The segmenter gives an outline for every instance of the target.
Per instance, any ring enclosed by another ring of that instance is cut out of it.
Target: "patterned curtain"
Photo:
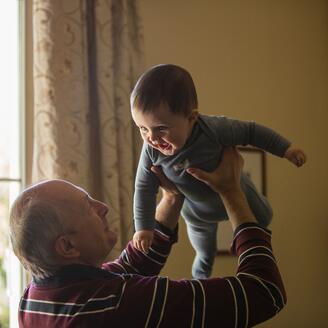
[[[116,248],[111,255],[115,257],[132,235],[132,200],[134,177],[140,146],[140,139],[131,119],[129,101],[129,96],[135,82],[142,70],[143,46],[142,28],[138,12],[138,1],[132,0],[33,0],[33,41],[34,61],[33,65],[34,83],[34,135],[33,182],[55,178],[65,179],[83,187],[94,197],[107,203],[110,207],[109,219],[111,228],[118,233],[119,239]]]

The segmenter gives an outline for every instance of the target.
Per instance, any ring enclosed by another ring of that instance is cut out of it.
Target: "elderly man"
[[[156,214],[157,225],[152,245],[147,254],[135,249],[130,242],[116,261],[103,263],[116,242],[116,237],[107,224],[106,216],[108,211],[108,206],[94,199],[84,190],[70,183],[60,180],[47,181],[30,187],[19,196],[12,208],[10,222],[13,248],[24,267],[32,273],[33,280],[24,293],[19,306],[19,322],[22,327],[208,327],[248,327],[264,321],[278,313],[286,303],[286,297],[282,281],[271,249],[270,232],[257,224],[240,187],[241,157],[234,149],[226,149],[220,166],[211,174],[197,169],[189,169],[189,174],[206,183],[219,194],[226,208],[234,233],[232,250],[239,256],[237,274],[233,277],[174,281],[158,275],[166,260],[172,245],[177,239],[177,224],[183,198],[157,168],[151,168],[159,179],[164,190],[162,199],[158,206]]]

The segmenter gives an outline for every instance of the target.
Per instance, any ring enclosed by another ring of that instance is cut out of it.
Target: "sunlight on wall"
[[[0,109],[0,129],[1,133],[0,144],[0,327],[18,327],[17,318],[17,309],[21,288],[21,272],[19,264],[9,247],[8,218],[10,204],[17,195],[21,187],[20,144],[20,139],[21,133],[20,129],[19,90],[19,21],[19,11],[20,1],[7,1],[2,4],[2,8],[0,12],[0,36],[1,42],[4,46],[0,54],[0,98],[1,102]]]

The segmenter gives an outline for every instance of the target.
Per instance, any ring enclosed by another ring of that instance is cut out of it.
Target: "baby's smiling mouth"
[[[153,146],[158,149],[162,151],[166,151],[170,149],[171,147],[172,146],[168,143],[164,142],[159,142],[157,143],[152,143]]]
[[[171,145],[165,142],[162,143],[160,143],[157,145],[161,148],[159,149],[166,150],[170,147],[170,146]]]

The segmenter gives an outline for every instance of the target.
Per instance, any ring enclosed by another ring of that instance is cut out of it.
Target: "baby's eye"
[[[159,126],[158,129],[160,131],[166,131],[168,128],[169,127],[163,126]]]

